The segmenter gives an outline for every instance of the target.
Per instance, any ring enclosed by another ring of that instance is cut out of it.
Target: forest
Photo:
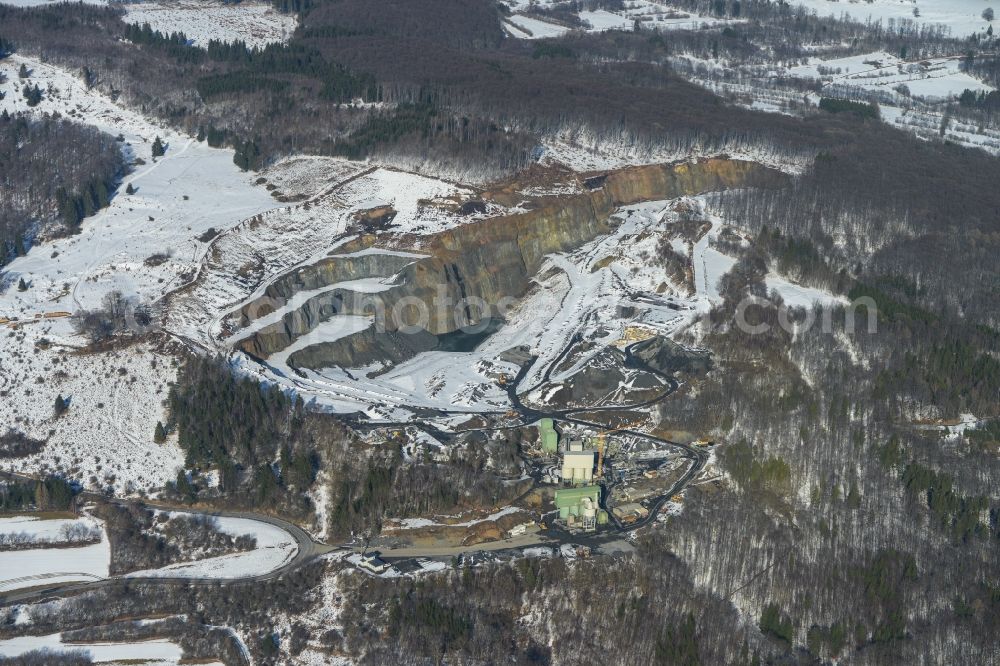
[[[84,218],[107,206],[124,171],[124,157],[114,139],[94,129],[57,118],[37,118],[24,115],[11,115],[4,111],[0,116],[0,241],[0,266],[16,256],[23,255],[39,237],[52,237],[75,232]]]
[[[301,400],[292,400],[277,388],[264,388],[248,378],[236,379],[221,359],[192,357],[183,367],[168,396],[169,418],[163,429],[167,432],[177,430],[180,445],[185,452],[187,466],[196,472],[193,480],[181,471],[169,490],[178,499],[191,502],[199,498],[223,497],[234,505],[282,512],[291,517],[301,519],[311,514],[313,506],[308,494],[314,483],[323,454],[331,455],[347,438],[346,431],[331,419],[307,413]],[[197,472],[218,470],[218,485],[212,489],[198,482]]]
[[[0,481],[0,511],[14,512],[27,510],[52,511],[64,511],[73,507],[77,489],[64,479],[52,475],[40,480],[24,480],[13,478],[5,478]]]

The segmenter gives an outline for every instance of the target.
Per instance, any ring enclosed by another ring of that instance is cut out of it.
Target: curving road
[[[124,499],[110,498],[96,493],[84,492],[80,497],[117,504],[122,506],[137,505],[177,512],[216,517],[240,518],[270,524],[289,534],[297,545],[295,555],[280,566],[266,573],[236,578],[200,577],[140,576],[118,575],[92,581],[45,584],[41,579],[39,585],[0,593],[0,606],[36,601],[49,596],[74,594],[110,586],[126,581],[131,584],[172,587],[206,585],[221,586],[251,584],[274,579],[301,566],[319,556],[340,548],[317,542],[298,525],[277,517],[249,512],[205,511],[153,502],[138,502]],[[0,476],[25,480],[31,478],[0,471]]]

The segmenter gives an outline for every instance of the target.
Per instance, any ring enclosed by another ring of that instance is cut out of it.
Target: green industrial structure
[[[538,429],[542,451],[546,454],[555,454],[558,449],[558,434],[554,429],[552,418],[544,418],[539,421]]]
[[[555,493],[555,504],[561,518],[570,526],[576,526],[593,531],[596,526],[607,523],[608,519],[607,513],[599,507],[601,492],[601,486],[591,485],[582,487],[557,489]]]

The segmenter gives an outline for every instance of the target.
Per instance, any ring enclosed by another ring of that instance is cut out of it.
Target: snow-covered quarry
[[[28,437],[46,442],[43,452],[6,463],[17,472],[60,471],[88,486],[122,493],[157,492],[184,464],[175,439],[153,444],[156,423],[165,420],[164,401],[176,373],[178,345],[230,356],[235,368],[263,382],[281,385],[317,407],[342,412],[360,412],[378,420],[405,420],[421,409],[470,414],[503,414],[512,408],[501,378],[515,376],[520,368],[506,354],[515,347],[536,358],[520,388],[533,388],[549,375],[572,337],[595,345],[591,353],[555,374],[562,382],[583,368],[602,348],[624,339],[627,329],[643,328],[647,336],[674,333],[718,299],[717,281],[734,263],[713,246],[722,221],[697,238],[671,241],[693,266],[689,284],[671,283],[654,261],[660,237],[671,232],[675,201],[655,201],[626,207],[613,215],[607,233],[543,258],[525,293],[510,303],[499,333],[483,335],[466,349],[424,351],[395,362],[314,363],[304,367],[293,359],[371,330],[371,317],[326,314],[262,361],[244,351],[265,331],[278,331],[307,304],[335,293],[351,298],[392,293],[435,252],[446,252],[453,231],[505,216],[523,215],[538,204],[562,206],[560,197],[587,197],[580,177],[520,185],[525,194],[496,193],[374,164],[330,158],[299,157],[282,160],[257,175],[242,172],[232,163],[232,151],[212,148],[116,104],[63,70],[16,55],[0,62],[8,81],[1,107],[15,112],[28,110],[14,83],[21,64],[30,71],[30,81],[49,91],[31,113],[58,113],[116,136],[133,165],[109,207],[84,222],[81,233],[38,246],[6,266],[7,284],[22,279],[31,285],[26,292],[8,288],[0,296],[0,316],[19,321],[6,334],[0,385],[12,398],[0,403],[0,417]],[[96,308],[112,290],[153,309],[156,320],[138,341],[113,352],[91,350],[67,315]],[[276,279],[333,260],[396,262],[388,272],[347,277],[297,292],[262,317],[243,322],[247,309],[269,296]],[[771,285],[799,306],[826,297],[775,279]],[[655,161],[654,155],[630,156],[625,151],[613,166],[619,169],[631,162]],[[574,162],[576,154],[550,151],[543,163]],[[69,409],[57,418],[51,408],[57,394],[68,400]],[[165,156],[154,158],[150,147],[158,136],[166,146]]]

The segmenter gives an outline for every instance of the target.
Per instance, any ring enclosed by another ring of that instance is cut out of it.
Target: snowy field
[[[816,305],[827,307],[834,307],[848,304],[847,298],[822,290],[793,283],[782,277],[770,273],[764,281],[769,292],[773,291],[778,293],[787,307],[794,308],[811,308]]]
[[[512,15],[508,21],[508,30],[512,36],[523,39],[537,39],[558,37],[570,31],[570,28],[523,15]]]
[[[65,0],[0,0],[0,4],[18,7],[30,7],[55,5]],[[107,0],[80,0],[83,4],[102,5],[108,4]]]
[[[6,542],[19,540],[25,543],[43,545],[72,543],[81,539],[101,535],[103,529],[100,521],[90,517],[67,519],[40,519],[36,516],[27,515],[0,517],[0,539]]]
[[[574,29],[581,29],[588,32],[601,32],[609,30],[633,30],[637,21],[646,30],[664,31],[682,29],[697,29],[735,23],[740,21],[711,18],[688,13],[666,3],[643,0],[626,0],[623,9],[613,11],[602,9],[578,11],[577,15],[581,22],[580,27],[567,26],[536,16],[525,15],[536,7],[543,9],[548,5],[555,4],[554,0],[512,0],[506,3],[514,13],[505,22],[508,33],[517,39],[537,39],[558,37]]]
[[[920,97],[930,101],[939,101],[957,97],[966,89],[976,92],[990,91],[994,88],[959,70],[960,58],[933,58],[916,61],[904,61],[888,53],[871,53],[830,60],[813,59],[806,65],[790,68],[788,74],[803,78],[813,78],[823,81],[825,87],[836,86],[846,86],[868,91],[883,91],[892,92],[902,87],[907,91],[904,96]]]
[[[823,92],[803,94],[798,90],[759,84],[760,71],[745,71],[746,79],[742,81],[722,81],[717,78],[727,68],[741,69],[737,63],[723,63],[683,55],[675,56],[672,60],[692,81],[739,105],[761,111],[800,116],[804,100],[808,106],[818,105],[822,96],[852,99],[859,97],[877,99],[883,121],[925,140],[938,141],[942,139],[941,128],[945,126],[943,138],[956,144],[982,149],[1000,156],[1000,129],[953,120],[949,108],[966,89],[982,93],[994,90],[992,86],[960,70],[961,57],[936,57],[906,60],[885,52],[874,52],[839,58],[812,57],[806,63],[787,67],[777,65],[763,77],[769,83],[787,76],[815,80],[821,83]],[[550,142],[548,157],[563,161],[574,158],[583,164],[590,162],[598,169],[613,156],[620,162],[625,151],[594,147],[595,142],[584,137],[583,141],[562,139]],[[788,170],[766,155],[748,154],[747,158]],[[704,73],[714,70],[711,76]]]
[[[146,641],[115,643],[63,643],[60,633],[41,636],[23,636],[0,641],[0,656],[11,658],[17,657],[27,652],[41,650],[50,650],[54,659],[53,663],[58,663],[59,652],[78,651],[86,653],[94,663],[117,663],[144,664],[152,666],[180,665],[183,654],[180,645],[165,639],[157,639]]]
[[[0,534],[28,532],[39,539],[58,539],[66,525],[79,525],[88,529],[99,528],[101,535],[101,543],[76,547],[54,547],[4,551],[0,550],[0,592],[59,582],[83,582],[103,579],[109,577],[110,545],[101,521],[89,516],[73,519],[37,520],[32,516],[0,518]],[[297,545],[293,537],[283,529],[265,522],[245,518],[215,517],[219,531],[237,537],[247,535],[256,538],[256,548],[252,550],[175,564],[159,569],[139,571],[128,574],[127,578],[148,577],[209,578],[227,579],[265,575],[288,563],[297,554]]]
[[[183,457],[174,442],[154,446],[151,437],[157,421],[162,420],[167,386],[176,373],[172,356],[152,344],[141,343],[113,353],[89,353],[82,350],[86,343],[62,314],[99,307],[106,294],[116,289],[135,301],[155,305],[168,292],[194,276],[207,249],[209,230],[225,231],[248,217],[280,206],[263,187],[253,185],[252,176],[234,167],[231,151],[216,149],[174,132],[88,89],[71,73],[15,55],[0,62],[0,69],[8,78],[0,107],[13,112],[28,110],[18,90],[17,70],[23,62],[30,71],[29,81],[47,91],[35,114],[56,112],[121,138],[122,149],[135,163],[109,207],[84,221],[79,234],[37,246],[5,267],[6,289],[0,296],[0,317],[31,321],[14,330],[0,329],[5,341],[0,360],[0,388],[10,395],[0,403],[0,422],[47,443],[45,452],[9,463],[16,471],[60,470],[90,486],[128,492],[158,488],[182,466]],[[58,394],[71,401],[67,413],[56,420],[52,406]],[[165,157],[152,158],[151,145],[158,135],[168,145]],[[22,278],[31,286],[23,293],[9,286]],[[152,266],[145,260],[157,254],[167,260]],[[131,196],[123,192],[129,182],[137,191]]]
[[[99,543],[85,546],[68,548],[47,548],[7,551],[0,551],[0,591],[7,591],[47,584],[63,582],[83,582],[103,579],[109,576],[110,544],[102,528],[102,537]],[[58,536],[64,525],[76,523],[89,528],[96,526],[103,528],[103,524],[96,519],[85,517],[74,520],[24,520],[20,518],[9,518],[0,523],[0,531],[30,532],[44,538],[51,534]]]
[[[84,221],[80,234],[33,249],[28,255],[6,266],[5,272],[32,281],[33,288],[24,294],[4,294],[0,299],[0,310],[6,315],[32,315],[56,305],[63,310],[95,307],[111,288],[152,301],[179,285],[200,260],[208,244],[197,239],[209,229],[222,231],[255,214],[279,206],[264,188],[252,185],[252,175],[241,171],[232,163],[233,151],[211,148],[124,108],[85,86],[74,74],[15,54],[0,63],[0,69],[9,79],[2,87],[7,94],[0,107],[12,112],[30,110],[18,90],[22,83],[16,74],[22,62],[30,70],[29,82],[49,91],[32,111],[36,114],[58,112],[72,120],[87,124],[114,136],[121,135],[123,150],[135,160],[134,168],[121,185],[133,184],[137,194],[127,196],[121,189],[109,207]],[[157,136],[167,145],[166,156],[154,160],[150,149]],[[159,266],[150,267],[143,262],[155,254],[167,254],[170,258]]]
[[[845,14],[858,21],[881,21],[884,25],[891,21],[912,21],[920,25],[942,25],[949,28],[953,37],[964,37],[972,34],[985,32],[991,23],[982,18],[981,13],[991,4],[982,0],[874,0],[870,1],[852,0],[845,2],[837,0],[793,0],[792,4],[800,5],[821,15],[841,16]],[[914,16],[914,9],[918,10],[920,16]]]

